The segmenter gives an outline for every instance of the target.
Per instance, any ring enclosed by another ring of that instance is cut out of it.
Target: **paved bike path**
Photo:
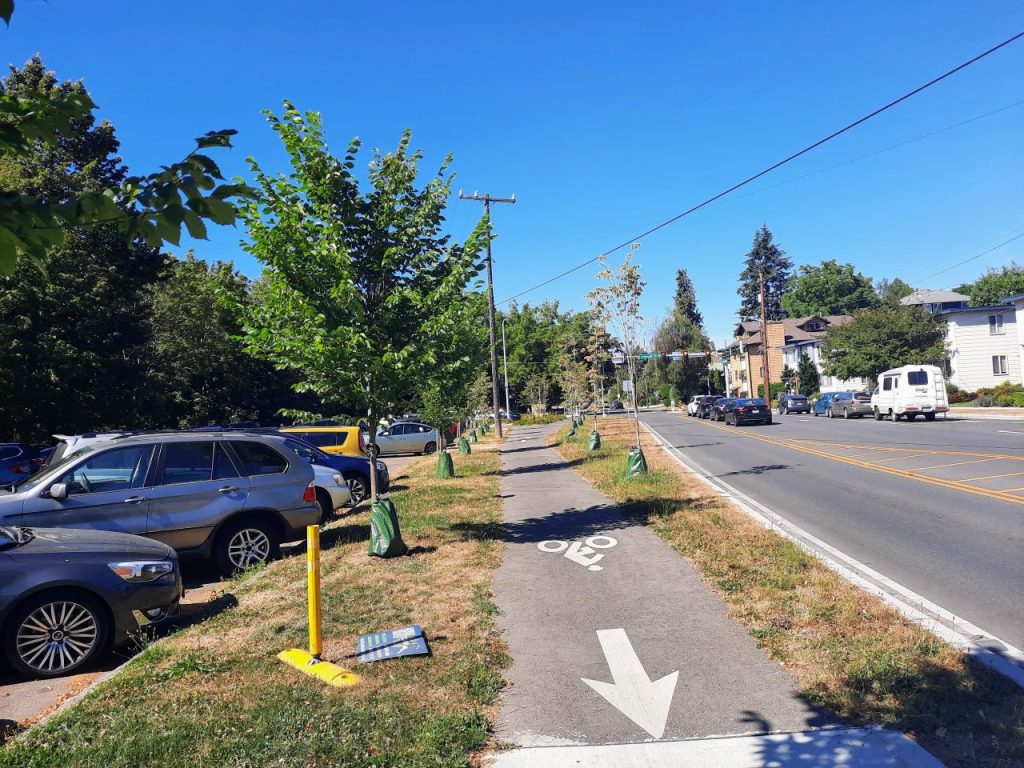
[[[652,741],[667,742],[752,733],[802,732],[841,725],[803,700],[793,680],[781,665],[769,659],[741,627],[727,617],[723,602],[679,555],[642,524],[626,515],[543,442],[556,425],[542,428],[516,427],[503,447],[501,491],[507,533],[503,561],[495,576],[494,594],[500,612],[499,625],[513,658],[497,722],[497,739],[517,746],[580,748],[572,745],[626,745]],[[501,753],[494,764],[561,765],[558,748]],[[565,752],[566,764],[577,764],[578,754]],[[609,764],[629,765],[619,753]]]
[[[516,429],[502,451],[503,473],[501,484],[504,517],[509,532],[503,562],[495,577],[495,597],[501,613],[501,627],[511,648],[510,682],[498,724],[498,737],[516,744],[643,742],[653,737],[610,704],[581,678],[610,682],[613,678],[596,631],[622,629],[652,681],[680,672],[662,738],[683,738],[753,732],[806,730],[829,722],[804,702],[783,667],[769,660],[746,632],[726,616],[724,605],[678,554],[643,525],[624,514],[543,442],[553,429]],[[552,542],[582,542],[594,536],[612,537],[616,544],[597,538],[600,571],[567,558]]]

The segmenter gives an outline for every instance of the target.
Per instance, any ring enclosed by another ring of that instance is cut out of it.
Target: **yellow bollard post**
[[[319,525],[307,526],[307,571],[309,651],[295,648],[286,650],[278,654],[278,658],[291,666],[332,686],[343,687],[354,685],[359,682],[359,676],[344,668],[321,660],[322,641]]]
[[[309,652],[312,657],[319,660],[322,646],[321,623],[320,557],[319,525],[309,525],[307,529],[307,579],[308,601]]]

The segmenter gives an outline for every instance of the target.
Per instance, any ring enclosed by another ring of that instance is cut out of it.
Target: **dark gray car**
[[[144,535],[173,547],[178,553],[212,559],[226,575],[276,557],[281,542],[303,538],[306,526],[319,522],[320,511],[316,501],[312,466],[284,446],[284,436],[246,433],[162,433],[122,434],[66,453],[60,460],[6,493],[0,491],[0,523],[36,527],[86,528]]]
[[[51,677],[71,673],[91,663],[113,644],[122,642],[139,627],[138,613],[144,622],[158,621],[176,612],[183,589],[177,557],[170,547],[142,537],[99,531],[32,528],[0,526],[0,639],[5,657],[19,673],[33,677]]]

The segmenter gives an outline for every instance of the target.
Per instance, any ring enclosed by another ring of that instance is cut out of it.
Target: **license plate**
[[[761,410],[757,409],[753,409],[752,408],[751,413],[755,414],[759,414]]]

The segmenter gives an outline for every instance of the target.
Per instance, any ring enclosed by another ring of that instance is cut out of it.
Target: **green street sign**
[[[638,355],[638,359],[660,359],[660,353],[641,353]]]

